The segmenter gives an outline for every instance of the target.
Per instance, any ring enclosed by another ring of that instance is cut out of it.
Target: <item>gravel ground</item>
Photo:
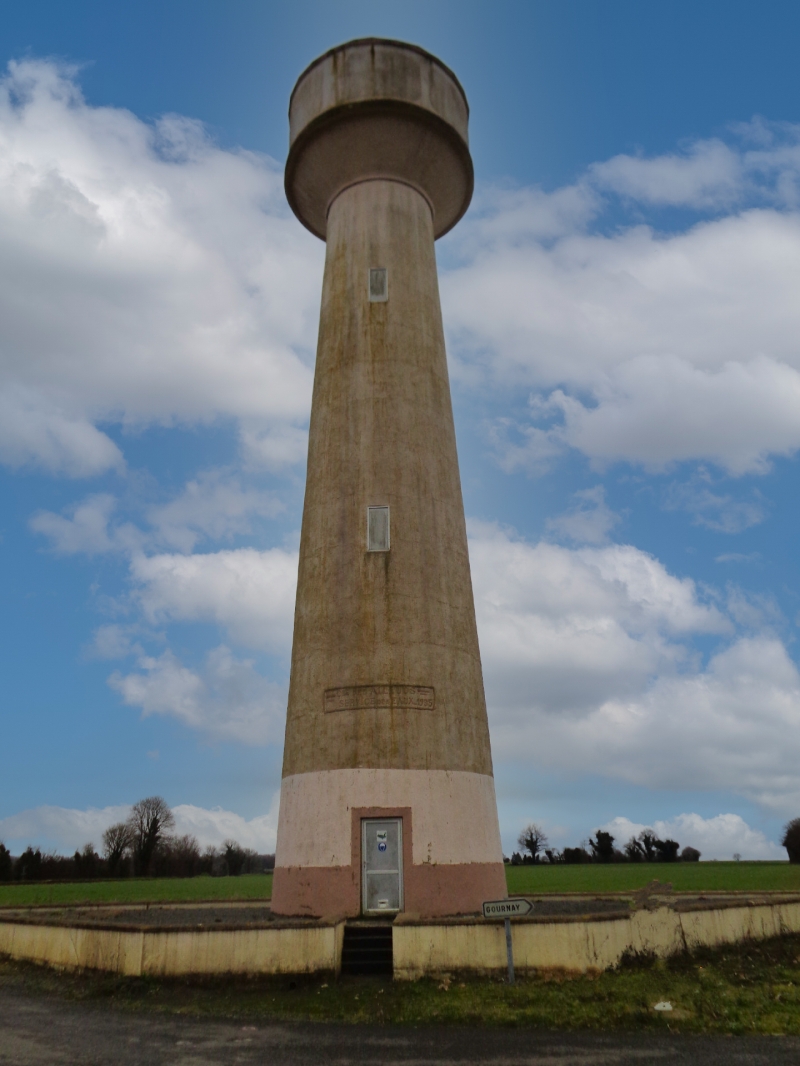
[[[449,1066],[478,1063],[488,1066],[796,1066],[800,1060],[800,1038],[682,1037],[642,1035],[549,1033],[522,1029],[508,1030],[444,1027],[405,1028],[307,1023],[251,1024],[129,1013],[25,993],[4,982],[0,990],[0,1065],[5,1066],[244,1066],[267,1063],[271,1066],[357,1066],[363,1064],[390,1066]]]

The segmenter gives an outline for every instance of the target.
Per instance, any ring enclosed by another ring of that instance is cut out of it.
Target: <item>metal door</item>
[[[399,912],[403,906],[402,841],[402,819],[398,818],[362,820],[362,909],[364,913]]]

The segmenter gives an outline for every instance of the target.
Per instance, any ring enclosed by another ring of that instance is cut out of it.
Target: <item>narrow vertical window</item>
[[[387,268],[371,268],[369,271],[369,282],[368,286],[370,302],[386,302],[388,299],[388,273]]]
[[[367,550],[371,552],[387,552],[390,548],[390,529],[389,506],[369,506],[367,510]]]

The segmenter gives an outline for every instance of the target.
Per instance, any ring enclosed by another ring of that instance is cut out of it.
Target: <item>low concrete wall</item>
[[[340,967],[344,922],[314,926],[221,930],[145,930],[76,927],[0,919],[0,953],[16,959],[51,965],[59,968],[96,969],[132,976],[167,976],[234,973],[249,974],[308,973],[318,971],[336,972]]]
[[[711,946],[751,939],[762,939],[800,930],[800,899],[786,902],[735,905],[682,911],[664,906],[654,910],[638,910],[625,917],[514,920],[512,924],[512,943],[516,969],[555,968],[578,972],[605,970],[617,964],[626,952],[648,953],[663,957],[700,946]],[[475,919],[470,922],[428,923],[404,915],[395,922],[393,937],[395,978],[414,979],[426,974],[460,970],[481,972],[504,971],[507,965],[504,925]]]
[[[345,921],[283,923],[273,928],[169,929],[57,924],[16,914],[0,915],[0,954],[60,968],[97,969],[126,975],[257,974],[339,972]],[[515,967],[520,970],[555,968],[576,972],[597,971],[615,966],[626,952],[649,953],[663,957],[689,949],[800,932],[800,897],[771,901],[723,903],[693,907],[677,905],[632,911],[629,915],[522,919],[511,922]],[[425,921],[404,913],[393,926],[394,976],[404,980],[448,971],[503,972],[506,967],[504,924],[475,918]]]

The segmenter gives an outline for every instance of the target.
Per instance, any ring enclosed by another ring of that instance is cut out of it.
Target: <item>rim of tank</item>
[[[290,111],[294,95],[303,79],[311,70],[334,54],[350,47],[361,45],[388,45],[414,52],[432,61],[445,71],[455,84],[462,96],[467,110],[467,117],[469,117],[469,105],[465,91],[459,79],[452,69],[435,55],[418,45],[396,39],[376,37],[364,37],[350,40],[329,49],[309,63],[298,76],[290,95],[289,106]]]

